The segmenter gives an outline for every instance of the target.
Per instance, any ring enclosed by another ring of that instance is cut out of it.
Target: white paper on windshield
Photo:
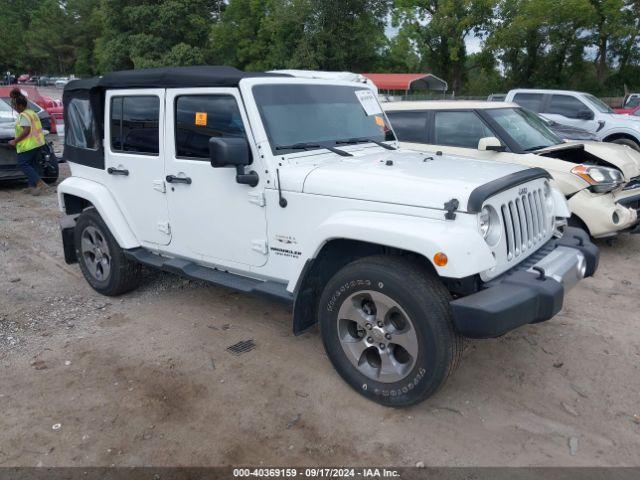
[[[372,91],[368,90],[356,90],[355,94],[364,109],[367,116],[381,114],[382,112],[381,108],[377,100],[375,95]]]

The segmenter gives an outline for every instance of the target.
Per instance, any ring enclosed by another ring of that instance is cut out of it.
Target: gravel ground
[[[460,369],[440,393],[418,406],[402,410],[380,407],[360,397],[338,378],[324,353],[316,331],[295,338],[291,333],[290,311],[280,304],[153,271],[139,290],[119,298],[104,298],[89,288],[76,266],[63,263],[55,194],[35,198],[21,193],[19,185],[0,187],[0,409],[0,466],[218,465],[233,464],[274,465],[433,465],[640,466],[640,331],[638,327],[640,300],[639,237],[623,236],[612,247],[602,243],[601,267],[596,277],[582,282],[569,296],[564,311],[544,324],[527,326],[498,339],[468,343]],[[227,352],[227,346],[252,338],[257,347],[239,357]]]

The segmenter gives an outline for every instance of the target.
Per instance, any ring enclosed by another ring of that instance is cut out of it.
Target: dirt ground
[[[585,466],[640,465],[640,262],[640,236],[623,236],[612,246],[601,243],[602,258],[599,272],[572,291],[561,314],[546,323],[524,327],[499,339],[469,342],[460,369],[440,393],[418,406],[400,410],[381,407],[354,393],[333,371],[315,331],[294,338],[287,306],[169,275],[150,272],[143,288],[119,298],[104,298],[90,289],[77,268],[63,263],[55,194],[31,198],[14,185],[0,188],[0,466],[219,465],[414,465],[418,462],[441,466]],[[257,347],[237,357],[226,350],[229,345],[251,338]]]

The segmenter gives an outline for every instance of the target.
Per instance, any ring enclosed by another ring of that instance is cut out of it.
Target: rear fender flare
[[[60,210],[64,213],[69,214],[80,213],[78,212],[69,212],[65,200],[65,195],[69,195],[81,198],[85,200],[95,207],[112,234],[121,248],[128,249],[139,247],[141,245],[117,204],[115,200],[104,185],[94,181],[78,177],[69,177],[59,184],[57,191]]]

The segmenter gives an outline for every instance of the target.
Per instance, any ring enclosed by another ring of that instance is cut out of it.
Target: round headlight
[[[549,183],[550,182],[545,182],[544,187],[544,196],[545,206],[547,210],[549,213],[553,213],[554,209],[554,202],[551,187]]]
[[[479,215],[479,229],[482,236],[486,239],[490,229],[491,225],[491,213],[488,207],[484,206]]]
[[[488,206],[483,207],[478,216],[478,227],[481,234],[489,246],[494,247],[500,240],[502,231],[500,218],[497,212],[493,207],[488,205]]]

